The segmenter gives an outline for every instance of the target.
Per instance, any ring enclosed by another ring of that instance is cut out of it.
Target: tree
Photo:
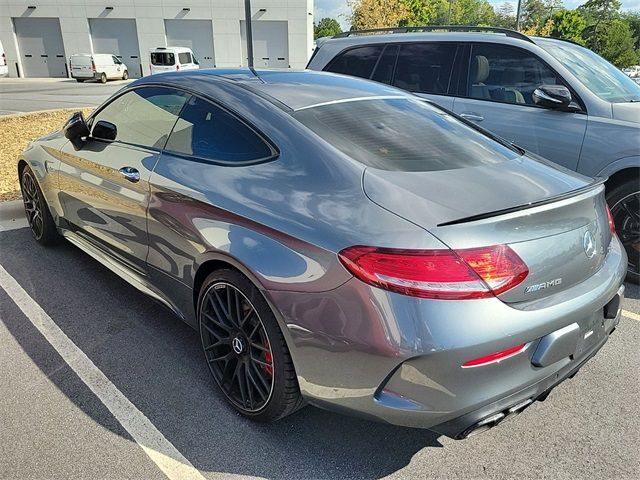
[[[497,8],[495,15],[495,26],[506,28],[515,28],[516,20],[515,16],[516,14],[513,6],[511,3],[505,2]]]
[[[523,0],[522,3],[521,20],[521,24],[526,27],[532,28],[538,30],[547,25],[549,19],[552,15],[554,10],[559,10],[562,6],[562,0]]]
[[[634,49],[635,41],[631,29],[627,23],[619,19],[602,22],[601,28],[598,33],[599,54],[619,68],[624,68],[636,64],[639,59],[638,51]]]
[[[583,36],[586,41],[586,45],[597,53],[600,53],[602,49],[601,41],[603,36],[601,30],[601,25],[611,21],[617,17],[621,4],[619,0],[588,0],[581,8],[590,25],[585,30]]]
[[[628,24],[632,32],[633,37],[635,37],[636,41],[635,49],[640,49],[640,11],[633,12],[628,12],[622,13],[620,18]]]
[[[587,22],[578,10],[561,10],[554,13],[551,18],[553,22],[550,34],[553,37],[569,40],[580,44],[584,44],[583,33],[587,26]]]
[[[320,20],[317,25],[314,25],[314,38],[329,37],[336,35],[342,32],[341,26],[336,19],[326,17]]]
[[[409,20],[411,13],[407,5],[404,0],[350,0],[349,4],[352,10],[351,21],[352,28],[357,30],[366,29],[379,28],[396,27]]]
[[[448,0],[403,0],[409,11],[409,15],[407,19],[401,23],[402,25],[417,26],[439,24],[443,24],[445,17],[444,11],[448,11]]]

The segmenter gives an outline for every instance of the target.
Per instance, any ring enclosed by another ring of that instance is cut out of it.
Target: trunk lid
[[[501,294],[499,298],[506,302],[526,301],[544,297],[571,287],[594,274],[602,264],[611,238],[602,184],[569,171],[561,171],[539,162],[524,157],[520,160],[471,168],[428,172],[401,172],[366,169],[363,181],[365,193],[375,203],[426,229],[452,249],[461,249],[503,244],[509,245],[527,265],[529,273],[523,283]]]

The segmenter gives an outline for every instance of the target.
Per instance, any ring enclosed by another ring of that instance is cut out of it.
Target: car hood
[[[626,121],[636,123],[640,123],[640,102],[629,102],[627,103],[616,103],[612,104],[612,113],[614,119]]]
[[[416,224],[428,229],[462,219],[529,205],[547,200],[590,185],[591,179],[545,161],[539,161],[524,155],[518,159],[491,165],[440,171],[414,172],[387,171],[367,168],[364,174],[363,185],[366,194],[374,202]]]

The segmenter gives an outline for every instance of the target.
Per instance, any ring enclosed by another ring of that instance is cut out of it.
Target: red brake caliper
[[[273,359],[269,344],[266,340],[264,347],[268,350],[265,352],[264,361],[270,365],[267,366],[263,366],[264,369],[267,374],[271,377],[273,376]]]

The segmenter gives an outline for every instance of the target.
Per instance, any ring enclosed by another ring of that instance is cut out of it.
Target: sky
[[[347,4],[347,0],[315,0],[315,17],[316,21],[322,18],[327,17],[336,18],[341,24],[344,29],[348,28],[349,24],[347,20],[350,10]],[[622,0],[622,10],[640,10],[640,0]],[[586,2],[586,0],[563,0],[565,8],[574,8]],[[506,2],[505,0],[488,0],[492,5],[499,5]],[[514,10],[518,0],[508,2],[514,4]]]

